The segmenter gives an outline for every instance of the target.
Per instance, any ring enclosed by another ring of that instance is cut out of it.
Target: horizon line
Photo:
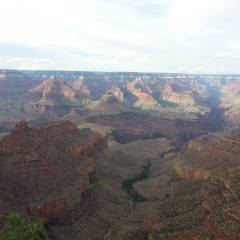
[[[0,68],[0,71],[9,71],[30,72],[30,71],[35,72],[70,72],[89,73],[117,73],[115,74],[120,73],[125,74],[123,73],[134,74],[166,74],[187,75],[199,75],[208,76],[206,75],[215,76],[220,76],[218,75],[227,76],[231,75],[236,76],[240,76],[240,73],[195,73],[177,72],[163,72],[151,71],[147,72],[143,71],[107,71],[81,70],[67,70],[41,69],[22,69]]]

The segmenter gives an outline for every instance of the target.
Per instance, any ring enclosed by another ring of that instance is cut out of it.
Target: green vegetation
[[[123,188],[130,196],[134,201],[135,202],[141,202],[145,201],[144,197],[134,190],[133,186],[136,182],[141,181],[148,178],[149,177],[151,164],[149,161],[147,165],[143,167],[142,171],[137,175],[131,178],[127,179],[122,182],[122,186]]]
[[[25,222],[23,218],[17,213],[9,213],[11,214],[2,215],[0,216],[1,220],[5,223],[4,227],[1,229],[0,234],[0,240],[49,240],[48,236],[47,231],[45,228],[45,222],[42,220],[34,220],[29,223]]]

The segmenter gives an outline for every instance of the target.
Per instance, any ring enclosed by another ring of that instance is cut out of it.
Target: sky
[[[240,0],[234,0],[6,0],[2,0],[0,11],[0,68],[48,70],[117,71],[160,72],[209,73],[240,73]]]

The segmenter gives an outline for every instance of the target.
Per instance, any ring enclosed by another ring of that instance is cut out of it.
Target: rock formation
[[[93,132],[89,129],[78,130],[75,125],[70,122],[61,122],[50,124],[37,128],[29,128],[24,120],[18,124],[13,132],[9,135],[4,137],[0,143],[0,189],[1,193],[0,200],[3,206],[8,205],[8,208],[0,207],[1,212],[8,210],[16,210],[32,218],[44,218],[48,221],[49,227],[54,226],[61,227],[65,225],[70,225],[82,217],[91,208],[95,208],[97,199],[94,185],[97,180],[97,171],[94,161],[88,157],[101,150],[106,146],[106,140],[99,134]]]
[[[121,90],[121,89],[115,86],[111,86],[113,87],[108,91],[107,91],[106,95],[109,96],[115,96],[115,97],[119,102],[123,102],[124,100],[124,94]]]
[[[73,100],[81,96],[80,95],[80,94],[71,87],[62,81],[60,81],[54,78],[49,78],[51,79],[46,80],[42,83],[34,88],[35,89],[30,90],[30,95],[36,98],[39,98],[43,100],[52,99],[54,99],[57,103],[57,101],[61,101],[63,99]]]
[[[225,240],[232,239],[237,240],[240,236],[238,229],[240,213],[239,208],[239,199],[240,189],[236,182],[239,178],[239,170],[238,163],[239,159],[238,154],[240,147],[239,137],[227,138],[212,136],[196,140],[205,143],[201,145],[201,151],[198,147],[198,142],[195,146],[192,141],[185,150],[182,163],[178,165],[178,172],[181,176],[181,180],[173,180],[172,187],[171,197],[165,199],[159,204],[152,206],[152,208],[145,217],[144,223],[144,227],[148,233],[148,239],[153,239],[160,238],[166,240],[178,240],[183,239],[187,240],[212,238],[213,239],[221,239]],[[191,164],[191,172],[189,167]]]
[[[177,119],[171,118],[171,115],[159,116],[153,116],[142,113],[126,112],[118,114],[108,114],[96,116],[88,117],[84,119],[84,121],[98,124],[115,128],[113,132],[113,136],[115,140],[121,143],[126,143],[137,140],[142,139],[151,139],[162,137],[166,137],[175,141],[179,144],[181,144],[193,138],[210,131],[213,126],[207,118],[203,117],[197,121],[185,119]]]
[[[17,211],[29,218],[46,218],[53,239],[60,240],[94,239],[115,240],[128,240],[132,239],[153,240],[157,239],[168,240],[203,240],[207,239],[236,240],[240,239],[239,230],[240,211],[239,207],[240,191],[239,187],[240,175],[239,161],[240,147],[239,127],[240,77],[236,75],[203,75],[147,73],[106,73],[49,71],[0,71],[0,107],[0,203],[0,212]],[[105,137],[89,129],[103,133]],[[227,135],[226,130],[235,132]],[[73,120],[77,126],[67,120]],[[131,187],[126,190],[126,183]]]
[[[28,90],[33,86],[33,82],[31,82],[29,78],[24,74],[20,72],[12,70],[0,70],[0,99],[1,101],[12,100],[18,100],[27,93]]]
[[[49,79],[44,81],[39,85],[29,91],[26,102],[26,108],[28,112],[33,112],[41,116],[50,117],[48,118],[63,116],[69,114],[74,107],[81,107],[87,99],[87,95],[83,92],[78,91],[74,89],[63,81],[60,81],[54,78]]]
[[[220,105],[224,110],[224,116],[226,120],[227,125],[227,129],[231,130],[235,130],[239,128],[240,124],[239,120],[240,114],[240,84],[239,80],[233,80],[235,81],[230,81],[229,83],[222,87],[221,92]]]
[[[179,92],[173,91],[171,84],[166,84],[163,89],[162,92],[162,96],[161,94],[162,99],[167,101],[170,102],[177,104],[177,105],[190,106],[194,105],[195,103],[191,92]]]
[[[159,107],[158,103],[151,94],[147,91],[141,88],[141,83],[144,81],[141,79],[136,79],[133,83],[129,83],[127,87],[127,88],[133,95],[137,97],[138,100],[134,103],[134,106],[143,109],[156,109]]]

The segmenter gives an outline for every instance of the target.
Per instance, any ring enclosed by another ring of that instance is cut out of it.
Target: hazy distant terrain
[[[119,116],[124,113],[129,112],[136,114],[144,113],[158,118],[177,119],[185,120],[200,119],[207,117],[212,119],[216,128],[220,127],[220,121],[225,121],[224,128],[228,130],[238,128],[239,124],[238,120],[239,108],[238,94],[240,90],[240,76],[236,75],[198,75],[176,74],[170,74],[124,73],[73,72],[55,71],[18,71],[2,70],[0,76],[0,97],[1,101],[0,108],[1,113],[0,122],[0,128],[2,132],[12,128],[18,120],[24,119],[28,121],[33,125],[61,119],[69,119],[75,122],[85,121],[89,117],[104,115],[109,118]]]

